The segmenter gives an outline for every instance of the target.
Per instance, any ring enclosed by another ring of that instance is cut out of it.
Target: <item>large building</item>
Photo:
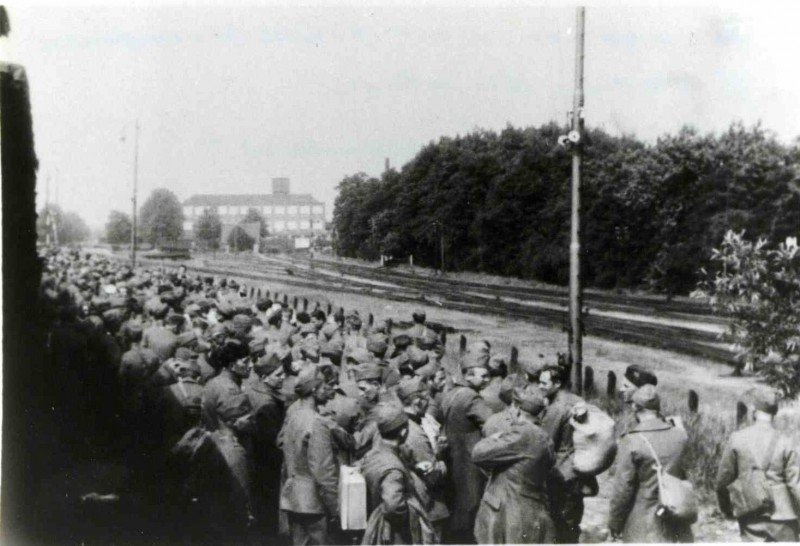
[[[325,232],[325,205],[309,194],[291,194],[290,189],[290,180],[286,178],[272,178],[272,194],[207,194],[193,195],[183,202],[184,222],[184,232],[190,236],[195,222],[206,209],[215,209],[224,225],[235,225],[242,221],[250,208],[255,208],[266,221],[270,235],[309,236]]]

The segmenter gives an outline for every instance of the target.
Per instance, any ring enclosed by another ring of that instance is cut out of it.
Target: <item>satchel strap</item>
[[[662,468],[662,466],[660,462],[660,460],[653,447],[651,443],[647,438],[645,434],[642,433],[641,436],[651,453],[656,462],[656,467],[661,468]]]

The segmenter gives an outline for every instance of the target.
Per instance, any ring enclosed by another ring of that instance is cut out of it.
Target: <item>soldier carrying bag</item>
[[[734,517],[738,519],[749,516],[769,515],[773,512],[775,506],[769,482],[766,476],[779,436],[775,431],[771,440],[763,461],[761,465],[758,464],[757,459],[751,452],[753,463],[751,468],[747,469],[732,483],[728,487]]]
[[[645,442],[655,460],[655,468],[657,475],[659,494],[659,507],[655,515],[662,517],[668,517],[673,520],[691,524],[697,521],[698,515],[698,505],[693,486],[688,480],[683,480],[666,472],[661,463],[652,445],[643,433],[641,437]]]

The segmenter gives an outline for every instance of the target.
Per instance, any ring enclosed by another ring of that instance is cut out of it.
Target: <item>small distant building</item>
[[[184,222],[184,233],[191,238],[194,223],[206,209],[216,209],[224,226],[236,226],[245,218],[249,208],[255,208],[265,220],[269,234],[296,237],[308,237],[325,233],[326,228],[324,203],[316,199],[311,194],[291,194],[290,189],[290,178],[272,178],[272,194],[203,194],[193,195],[183,202]]]

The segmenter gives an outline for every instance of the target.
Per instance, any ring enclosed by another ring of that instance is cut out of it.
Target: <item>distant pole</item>
[[[443,276],[445,272],[445,260],[444,239],[443,224],[441,223],[439,224],[440,232],[440,253],[441,275]]]
[[[576,45],[575,68],[575,87],[572,117],[572,135],[578,134],[579,139],[572,148],[572,177],[570,267],[570,319],[571,333],[570,350],[572,358],[571,375],[573,389],[580,395],[582,391],[582,337],[583,333],[582,322],[582,292],[580,270],[580,255],[581,249],[580,238],[581,190],[580,181],[582,125],[582,110],[584,103],[583,78],[585,7],[579,7],[576,11]]]
[[[133,182],[132,205],[132,222],[131,245],[131,260],[132,268],[136,268],[136,248],[137,226],[137,198],[138,176],[138,149],[139,127],[139,123],[137,118],[135,129],[135,148],[134,163]]]

